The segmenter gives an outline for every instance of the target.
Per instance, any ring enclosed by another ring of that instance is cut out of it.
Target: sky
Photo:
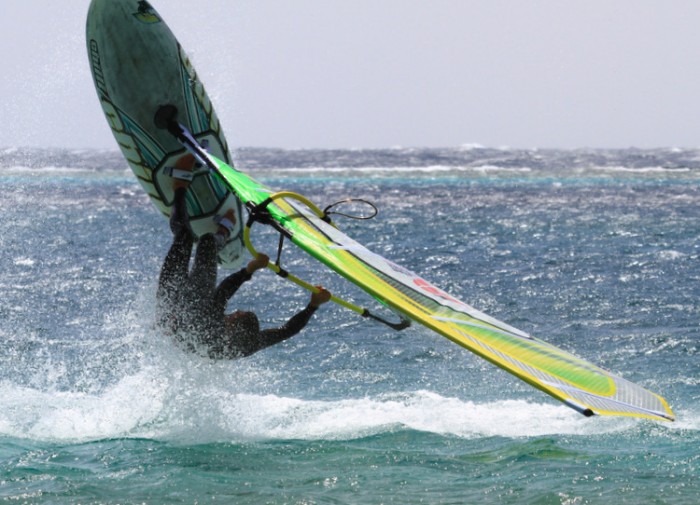
[[[215,106],[230,144],[235,147],[329,148],[446,147],[478,144],[489,147],[538,148],[700,147],[700,3],[696,0],[202,0],[154,0],[150,1],[186,48]],[[84,33],[89,0],[0,0],[0,47],[3,51],[0,79],[0,148],[18,146],[117,149],[99,105],[89,70]]]

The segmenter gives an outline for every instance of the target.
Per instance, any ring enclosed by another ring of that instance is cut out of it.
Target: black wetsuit
[[[178,188],[175,193],[171,225],[175,237],[162,266],[157,295],[158,321],[161,327],[171,333],[191,351],[203,353],[214,359],[229,359],[248,355],[292,337],[304,328],[317,308],[309,305],[290,319],[282,328],[261,330],[253,313],[247,313],[246,324],[226,326],[224,317],[227,303],[244,282],[252,278],[245,268],[227,277],[217,286],[217,250],[215,237],[211,234],[203,235],[199,241],[193,266],[189,272],[189,264],[194,244],[194,238],[190,228],[185,199],[186,188]]]

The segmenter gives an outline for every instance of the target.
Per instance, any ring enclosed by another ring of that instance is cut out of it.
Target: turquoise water
[[[117,152],[0,150],[0,178],[6,190],[0,205],[0,340],[0,500],[10,503],[62,503],[515,504],[695,504],[700,493],[699,323],[700,269],[700,151],[559,151],[467,150],[305,151],[241,150],[238,164],[274,187],[302,192],[322,206],[350,195],[374,201],[381,213],[372,221],[337,220],[340,227],[373,250],[413,270],[477,308],[664,395],[678,416],[674,424],[622,418],[585,418],[439,336],[417,327],[397,333],[333,306],[324,306],[304,332],[283,344],[241,361],[213,362],[185,354],[152,327],[155,282],[170,239],[167,224],[146,199]],[[259,313],[264,324],[279,324],[305,303],[307,295],[265,271],[233,301]],[[290,269],[362,304],[370,303],[357,291],[290,250],[283,256]]]

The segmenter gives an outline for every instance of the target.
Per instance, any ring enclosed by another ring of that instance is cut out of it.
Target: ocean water
[[[700,301],[700,150],[516,150],[465,148],[322,151],[249,149],[236,151],[237,165],[273,187],[301,192],[322,206],[349,196],[371,200],[380,211],[370,222],[337,218],[338,226],[371,249],[407,267],[479,309],[664,395],[678,416],[674,424],[605,416],[587,419],[441,337],[417,326],[397,332],[326,304],[300,336],[244,360],[217,363],[185,353],[153,328],[154,296],[159,267],[171,240],[167,223],[146,198],[118,152],[0,148],[0,267],[0,501],[10,503],[454,504],[697,504],[700,496]],[[306,302],[306,293],[263,271],[236,296],[233,305],[257,311],[265,325],[280,324]],[[289,248],[282,257],[289,269],[361,304],[370,303],[361,293]],[[274,238],[254,228],[261,245]]]

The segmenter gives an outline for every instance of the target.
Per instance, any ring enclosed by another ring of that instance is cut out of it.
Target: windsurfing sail
[[[665,399],[627,380],[489,316],[460,301],[409,270],[369,250],[340,231],[309,201],[292,193],[277,193],[240,171],[201,150],[194,139],[171,125],[169,129],[219,175],[251,212],[252,219],[259,218],[276,228],[300,248],[368,293],[377,300],[402,316],[425,326],[498,366],[587,416],[596,414],[630,416],[660,420],[674,420],[674,415]]]

